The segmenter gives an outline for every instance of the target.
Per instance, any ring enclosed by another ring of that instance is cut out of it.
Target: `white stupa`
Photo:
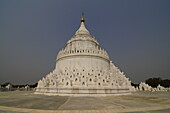
[[[69,41],[68,41],[63,49],[59,51],[56,61],[56,68],[50,73],[44,77],[40,80],[38,81],[38,85],[36,89],[36,94],[59,95],[64,95],[62,96],[68,95],[73,96],[71,95],[77,96],[75,95],[82,96],[80,95],[87,96],[96,96],[100,95],[103,96],[117,94],[121,94],[130,93],[133,88],[129,79],[125,77],[124,73],[119,70],[112,62],[109,58],[108,53],[103,49],[102,49],[97,41],[90,33],[86,28],[85,25],[85,20],[83,16],[81,19],[81,23],[80,27]]]

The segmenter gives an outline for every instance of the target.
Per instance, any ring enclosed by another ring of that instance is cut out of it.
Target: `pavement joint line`
[[[125,107],[125,109],[130,107],[120,104],[118,104],[112,101],[108,100],[106,100],[99,98],[100,100],[111,103],[118,106],[122,107],[124,109]]]
[[[68,103],[70,99],[70,97],[68,97],[68,99],[61,105],[56,109],[60,109],[60,108]]]

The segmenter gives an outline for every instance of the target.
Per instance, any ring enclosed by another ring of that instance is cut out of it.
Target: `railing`
[[[57,60],[63,57],[71,56],[78,55],[83,55],[94,56],[101,57],[105,59],[109,60],[109,57],[106,51],[102,49],[97,49],[93,50],[91,49],[92,50],[86,49],[79,49],[75,50],[77,49],[73,50],[67,50],[63,49],[65,50],[61,49],[63,50],[59,51],[57,58]]]

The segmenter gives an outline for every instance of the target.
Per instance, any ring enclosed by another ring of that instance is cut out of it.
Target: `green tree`
[[[166,79],[164,80],[162,80],[160,84],[161,86],[166,87],[164,88],[170,87],[170,80]]]
[[[158,78],[150,78],[145,81],[145,83],[153,87],[157,87],[160,83],[161,85],[162,80],[159,76]]]

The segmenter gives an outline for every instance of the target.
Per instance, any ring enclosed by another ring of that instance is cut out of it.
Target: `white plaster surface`
[[[165,88],[159,84],[156,88],[154,88],[143,82],[142,81],[139,85],[139,89],[137,86],[136,90],[143,91],[153,91],[151,92],[158,91],[170,91],[170,88]]]
[[[124,75],[124,73],[119,70],[112,62],[109,58],[109,56],[107,52],[102,48],[100,46],[96,39],[90,33],[86,28],[84,22],[81,22],[80,28],[76,31],[75,35],[67,42],[65,48],[61,49],[58,54],[56,60],[56,66],[54,70],[50,73],[38,81],[38,85],[35,93],[37,94],[60,95],[75,95],[79,94],[88,96],[92,94],[94,95],[98,94],[102,96],[104,96],[107,94],[113,94],[128,93],[132,91],[134,91],[134,89],[131,85],[131,81]]]

